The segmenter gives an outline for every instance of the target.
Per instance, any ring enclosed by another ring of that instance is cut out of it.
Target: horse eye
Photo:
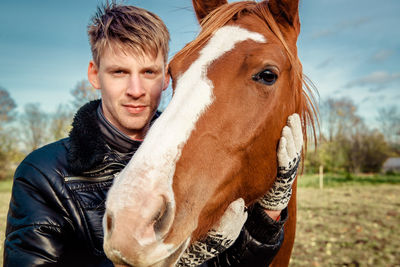
[[[255,81],[260,82],[267,85],[273,85],[276,81],[278,77],[278,75],[272,71],[270,70],[264,70],[260,72],[254,75],[253,75],[252,79]]]

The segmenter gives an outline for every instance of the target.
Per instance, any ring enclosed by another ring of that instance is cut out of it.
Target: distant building
[[[400,173],[400,157],[391,157],[386,160],[382,168],[382,169],[385,173],[388,172],[393,172]]]

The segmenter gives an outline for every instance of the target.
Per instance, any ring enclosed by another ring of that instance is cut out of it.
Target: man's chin
[[[139,122],[137,117],[132,120],[137,120],[133,123],[128,119],[127,123],[123,123],[124,128],[123,132],[127,135],[132,139],[142,140],[147,132],[147,131],[149,127],[149,120],[142,119],[141,118]]]

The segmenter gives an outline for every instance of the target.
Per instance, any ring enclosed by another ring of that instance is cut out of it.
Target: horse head
[[[302,68],[297,55],[296,41],[300,30],[298,11],[298,1],[289,0],[251,1],[237,2],[229,4],[224,0],[207,1],[193,0],[193,4],[202,29],[198,37],[175,55],[169,65],[169,71],[172,77],[174,94],[167,108],[151,127],[143,143],[130,162],[116,179],[108,195],[104,220],[104,248],[109,258],[115,262],[139,266],[167,266],[173,263],[190,243],[201,238],[222,215],[229,204],[240,197],[249,206],[271,187],[277,172],[276,151],[281,132],[289,115],[296,112],[300,114],[304,127],[312,117],[312,104],[303,86]]]

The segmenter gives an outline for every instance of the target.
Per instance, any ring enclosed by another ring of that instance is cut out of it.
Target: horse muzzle
[[[138,191],[138,184],[134,187],[128,186],[122,186],[118,188],[112,188],[109,193],[106,204],[106,211],[103,218],[104,240],[103,247],[108,258],[116,264],[139,267],[158,266],[172,266],[178,258],[180,254],[187,246],[189,238],[182,240],[169,243],[165,241],[173,225],[175,214],[175,206],[173,194],[170,190],[165,190],[166,186],[158,183],[144,183],[150,187],[144,186]],[[125,190],[129,190],[129,194],[126,193]]]

